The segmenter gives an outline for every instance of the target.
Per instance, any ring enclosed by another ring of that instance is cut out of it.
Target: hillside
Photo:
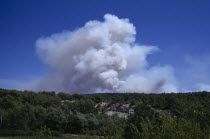
[[[30,91],[23,91],[0,89],[0,136],[37,136],[42,132],[50,137],[51,136],[61,136],[68,133],[73,134],[81,134],[89,136],[95,135],[106,138],[130,138],[128,139],[144,138],[210,138],[210,92],[204,92],[177,93],[149,94],[125,93],[110,93],[88,94],[85,95],[60,93],[56,94],[55,92],[41,92],[37,93]]]

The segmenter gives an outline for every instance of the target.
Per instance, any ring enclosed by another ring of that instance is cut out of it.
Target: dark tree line
[[[148,94],[126,93],[114,93],[92,94],[85,95],[60,93],[56,94],[55,92],[40,92],[36,93],[31,91],[23,91],[0,89],[0,136],[23,135],[33,135],[45,126],[52,131],[52,134],[57,135],[65,133],[84,134],[103,136],[107,138],[127,138],[131,139],[148,138],[209,138],[210,136],[210,92],[175,93],[165,94]],[[129,114],[128,119],[121,118],[116,115],[108,116],[103,112],[108,110],[104,107],[103,111],[95,105],[101,102],[107,102],[109,105],[114,104],[120,104],[118,105],[128,104],[135,107],[135,114]]]

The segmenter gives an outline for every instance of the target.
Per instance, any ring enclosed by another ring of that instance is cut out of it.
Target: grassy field
[[[51,139],[102,139],[98,136],[91,136],[81,135],[69,134],[65,134],[61,137],[54,137]],[[28,137],[0,137],[0,139],[38,139],[35,137],[30,137],[32,136]]]

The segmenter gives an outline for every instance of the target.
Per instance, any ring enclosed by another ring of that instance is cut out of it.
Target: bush
[[[52,139],[52,133],[50,129],[48,128],[47,128],[46,124],[45,126],[40,129],[40,130],[37,134],[36,138],[39,139]]]
[[[31,131],[16,130],[12,130],[2,129],[0,131],[0,136],[31,136],[35,135],[35,132]]]

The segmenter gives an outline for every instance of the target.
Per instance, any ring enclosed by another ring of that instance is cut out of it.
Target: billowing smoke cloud
[[[176,84],[173,73],[173,69],[169,66],[162,66],[148,67],[147,56],[159,49],[154,46],[142,46],[135,43],[135,37],[136,31],[134,25],[127,19],[120,19],[116,16],[109,14],[105,14],[103,22],[97,21],[89,21],[83,27],[71,32],[64,32],[57,34],[53,34],[52,36],[45,38],[41,38],[37,40],[36,46],[38,54],[43,61],[44,62],[49,65],[50,69],[49,73],[43,77],[43,78],[36,87],[37,90],[54,90],[58,92],[62,91],[72,93],[84,93],[107,92],[137,92],[141,93],[162,92],[177,92]]]

